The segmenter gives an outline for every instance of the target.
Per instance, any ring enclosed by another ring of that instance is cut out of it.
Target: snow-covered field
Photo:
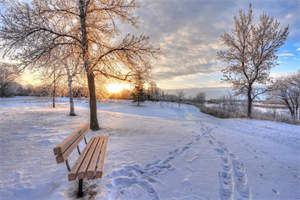
[[[179,109],[177,104],[169,103],[146,103],[141,107],[137,107],[127,101],[110,101],[100,105],[98,115],[102,130],[95,132],[90,131],[88,139],[95,135],[110,135],[104,170],[104,175],[102,179],[84,182],[84,188],[86,194],[83,199],[108,199],[165,200],[240,199],[271,200],[276,199],[289,200],[300,199],[300,126],[290,125],[282,123],[243,119],[218,119],[208,115],[200,113],[197,108],[189,105],[182,105]],[[88,108],[87,100],[76,101],[76,110],[78,117],[67,117],[68,109],[67,99],[61,98],[56,109],[50,107],[51,103],[46,99],[31,97],[18,97],[14,98],[0,99],[0,199],[75,199],[77,188],[77,182],[67,182],[67,170],[64,164],[56,164],[52,149],[81,124],[88,121]],[[71,165],[76,160],[77,154],[75,150],[71,157]]]

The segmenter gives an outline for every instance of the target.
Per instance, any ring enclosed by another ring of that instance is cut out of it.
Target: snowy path
[[[102,130],[88,133],[88,137],[99,134],[110,136],[104,174],[104,178],[100,180],[86,181],[84,186],[87,194],[83,199],[95,199],[184,200],[218,199],[222,200],[275,199],[291,200],[300,198],[300,127],[281,123],[242,119],[218,119],[201,113],[194,107],[187,105],[178,108],[176,104],[168,103],[146,103],[144,107],[138,108],[125,101],[114,103],[103,103],[99,115]],[[77,189],[76,182],[68,182],[66,177],[67,173],[65,166],[56,164],[52,149],[57,144],[81,123],[85,122],[88,117],[87,104],[83,102],[77,102],[77,113],[80,115],[74,118],[67,116],[67,104],[62,101],[57,109],[48,108],[47,101],[34,98],[25,100],[21,98],[16,101],[10,100],[0,101],[0,143],[1,147],[0,158],[0,199],[73,199]],[[71,164],[77,155],[73,154]]]

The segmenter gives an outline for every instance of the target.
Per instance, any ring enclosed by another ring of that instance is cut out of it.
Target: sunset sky
[[[224,82],[220,81],[222,75],[220,70],[225,66],[216,60],[216,52],[223,48],[220,41],[220,35],[227,31],[231,30],[233,26],[233,16],[238,14],[239,9],[248,9],[249,1],[238,0],[145,0],[140,0],[140,7],[136,12],[140,19],[140,27],[137,31],[130,28],[124,27],[122,31],[127,32],[143,33],[149,36],[154,45],[161,48],[162,54],[153,65],[152,78],[157,82],[159,87],[163,89],[196,88],[216,87],[227,86]],[[271,70],[271,76],[276,77],[293,73],[300,69],[300,22],[299,18],[300,8],[300,0],[257,0],[251,1],[256,19],[264,12],[273,17],[277,18],[283,26],[289,25],[290,33],[285,45],[281,48],[277,55],[279,56],[279,66]],[[30,72],[27,72],[23,79],[26,83],[34,79]]]

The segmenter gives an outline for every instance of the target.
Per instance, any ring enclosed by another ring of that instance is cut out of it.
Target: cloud
[[[292,19],[293,18],[293,14],[289,13],[284,17],[287,19]]]
[[[135,32],[144,33],[150,37],[153,44],[160,47],[162,51],[162,55],[154,63],[152,77],[159,83],[167,83],[173,86],[179,85],[183,82],[178,82],[179,78],[188,81],[192,80],[192,77],[199,77],[199,81],[204,76],[212,74],[220,74],[221,64],[217,61],[216,56],[217,51],[223,48],[220,39],[221,35],[233,28],[233,16],[238,14],[239,9],[248,9],[248,2],[240,0],[228,0],[224,1],[210,0],[198,1],[200,0],[139,0],[140,7],[137,11],[137,14],[140,18],[140,29]],[[298,28],[297,15],[300,6],[295,5],[292,1],[278,0],[278,4],[267,1],[254,0],[252,4],[254,11],[254,15],[256,18],[265,11],[271,16],[276,18],[284,25],[290,24],[290,31],[294,34],[298,33]],[[283,53],[278,56],[294,56],[290,53]],[[218,83],[221,79],[215,79]]]
[[[292,53],[282,53],[277,55],[280,57],[291,57],[295,55]]]
[[[204,75],[219,72],[220,68],[216,60],[216,52],[221,49],[220,36],[228,27],[233,26],[233,16],[230,14],[232,7],[226,6],[228,2],[224,2],[216,4],[210,3],[209,1],[199,4],[198,0],[181,1],[171,0],[160,1],[158,0],[146,0],[140,1],[141,7],[138,11],[141,21],[141,31],[147,34],[155,44],[159,45],[163,53],[155,64],[152,76],[156,81],[169,80],[174,80],[178,77],[182,76],[186,77],[190,75]],[[232,6],[236,5],[235,0],[230,1]],[[214,14],[218,9],[218,15]]]
[[[296,51],[300,51],[300,48],[297,48]]]

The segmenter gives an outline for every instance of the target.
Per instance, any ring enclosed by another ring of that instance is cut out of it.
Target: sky
[[[226,65],[218,61],[216,56],[216,52],[224,48],[220,40],[220,36],[225,32],[229,31],[234,27],[233,17],[238,14],[240,9],[247,10],[251,2],[254,12],[254,16],[256,19],[264,12],[270,16],[278,19],[282,27],[289,25],[290,33],[286,42],[277,53],[279,65],[271,70],[271,76],[276,78],[282,76],[294,73],[300,69],[300,0],[256,0],[252,1],[238,0],[137,0],[140,6],[136,11],[136,15],[140,17],[139,29],[137,30],[124,25],[121,29],[125,32],[142,33],[150,37],[151,41],[155,47],[160,47],[162,54],[153,62],[152,77],[157,83],[160,88],[165,89],[205,88],[218,87],[225,87],[230,86],[226,82],[221,81],[222,77],[221,69]],[[34,75],[31,71],[26,71],[23,77],[23,82],[37,84],[41,82],[38,79],[39,75]]]
[[[277,54],[279,65],[272,69],[271,76],[274,77],[291,74],[300,69],[300,0],[257,0],[253,1],[235,0],[139,0],[140,8],[135,12],[140,18],[140,25],[138,33],[143,33],[149,36],[154,45],[160,47],[162,54],[153,64],[152,77],[157,82],[159,87],[165,89],[192,88],[221,87],[228,86],[225,82],[221,81],[222,76],[221,69],[224,68],[224,63],[219,62],[216,58],[216,52],[224,48],[221,43],[220,36],[225,32],[230,31],[233,27],[233,16],[238,14],[240,9],[248,9],[250,2],[252,4],[254,15],[256,19],[264,12],[273,17],[277,18],[283,27],[289,25],[290,34],[284,46],[282,46]]]

